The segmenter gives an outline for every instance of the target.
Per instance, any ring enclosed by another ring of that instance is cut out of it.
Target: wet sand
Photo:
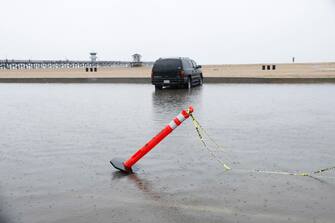
[[[87,222],[251,222],[259,223],[278,222],[311,222],[333,223],[335,216],[335,179],[334,171],[322,174],[317,178],[255,173],[254,169],[292,171],[310,171],[334,165],[335,101],[329,95],[335,95],[335,84],[295,85],[209,84],[190,90],[170,90],[156,91],[150,84],[42,84],[0,84],[0,124],[1,128],[0,141],[0,208],[0,219],[8,218],[7,222],[41,223],[54,222],[82,223]],[[182,109],[191,104],[195,107],[195,115],[211,135],[224,146],[225,152],[216,152],[218,158],[231,160],[232,171],[227,172],[214,160],[202,146],[189,119],[140,162],[141,170],[135,175],[122,175],[110,166],[109,160],[115,157],[128,157],[154,135]]]
[[[335,63],[309,63],[301,64],[297,63],[295,64],[260,64],[220,65],[203,65],[203,72],[205,81],[213,83],[221,82],[232,83],[230,82],[241,83],[261,83],[272,82],[285,83],[327,82],[335,82]],[[135,82],[142,83],[150,83],[151,67],[139,67],[135,68],[119,67],[114,68],[99,68],[97,72],[86,72],[84,68],[76,69],[60,69],[56,70],[50,69],[22,70],[0,70],[0,82],[88,82],[95,82],[106,83],[110,82],[129,83]],[[262,70],[263,65],[267,66],[270,65],[270,70]],[[272,71],[272,65],[276,65],[276,69]]]

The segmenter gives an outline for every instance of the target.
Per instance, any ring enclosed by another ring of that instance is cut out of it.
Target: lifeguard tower
[[[139,54],[137,53],[132,55],[133,61],[131,63],[131,67],[138,67],[142,66],[141,57],[143,57]]]
[[[97,53],[95,52],[91,52],[90,55],[91,62],[94,63],[97,61]]]
[[[90,60],[91,60],[87,67],[85,68],[86,72],[97,72],[97,53],[95,52],[90,52]]]

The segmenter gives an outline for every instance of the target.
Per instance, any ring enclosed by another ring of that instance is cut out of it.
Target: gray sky
[[[335,61],[335,0],[177,0],[54,0],[2,0],[0,12],[1,25],[0,34],[0,59],[8,58],[23,59],[88,59],[89,51],[97,51],[99,60],[130,60],[130,55],[137,52],[143,55],[143,60],[151,61],[160,57],[177,56],[188,56],[203,64],[242,63],[275,62],[290,62],[293,55],[297,62],[328,61]]]

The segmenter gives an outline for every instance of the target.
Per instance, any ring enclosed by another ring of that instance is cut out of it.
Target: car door
[[[184,70],[186,76],[193,76],[193,67],[191,62],[190,64],[190,61],[186,59],[182,59],[183,66],[183,70]]]
[[[195,61],[193,60],[191,60],[192,65],[193,69],[193,73],[195,74],[193,74],[196,78],[200,78],[200,74],[201,72],[197,67],[197,65]]]

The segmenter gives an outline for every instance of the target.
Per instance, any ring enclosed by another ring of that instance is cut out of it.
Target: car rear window
[[[181,69],[182,65],[181,64],[181,60],[179,59],[160,59],[162,60],[157,60],[154,65],[153,70],[154,71],[159,71],[176,70]]]

